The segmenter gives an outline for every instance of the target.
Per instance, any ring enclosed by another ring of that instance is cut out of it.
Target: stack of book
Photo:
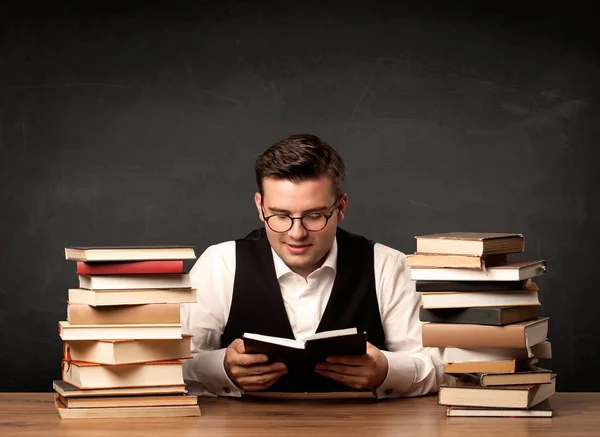
[[[195,259],[194,247],[154,246],[150,247],[65,247],[66,260],[76,261],[79,287],[68,290],[67,320],[59,321],[59,335],[63,341],[64,357],[62,364],[62,380],[53,381],[56,408],[61,418],[103,418],[200,416],[196,396],[188,396],[184,385],[181,360],[191,358],[191,336],[183,334],[180,316],[180,302],[196,302],[196,290],[191,287],[189,274],[184,271],[183,259]]]
[[[542,260],[518,261],[509,259],[509,255],[524,252],[524,239],[523,234],[458,232],[416,236],[417,251],[407,256],[412,279],[416,281],[416,289],[421,295],[420,319],[422,323],[422,346],[444,349],[445,370],[453,382],[441,385],[438,395],[438,404],[446,406],[447,416],[552,417],[552,411],[548,400],[555,392],[555,374],[550,370],[537,366],[538,360],[551,358],[551,345],[547,338],[549,318],[538,316],[541,303],[538,296],[539,288],[534,279],[546,272],[546,262]]]

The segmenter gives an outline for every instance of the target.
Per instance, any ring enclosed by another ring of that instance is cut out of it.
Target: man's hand
[[[377,348],[371,344],[367,342],[367,354],[362,356],[328,356],[326,362],[317,363],[315,371],[320,374],[355,389],[375,389],[381,385],[387,376],[388,368],[388,361],[384,354]]]
[[[280,377],[287,372],[287,367],[282,363],[274,363],[266,364],[268,361],[268,356],[261,354],[246,354],[242,339],[236,339],[230,344],[226,350],[224,361],[224,367],[230,379],[240,388],[249,391],[263,390],[269,387],[279,380]]]

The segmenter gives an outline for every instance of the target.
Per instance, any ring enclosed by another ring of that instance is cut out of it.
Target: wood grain
[[[362,399],[336,400],[279,400],[199,398],[202,417],[176,418],[114,419],[91,420],[87,419],[60,419],[54,409],[52,393],[0,393],[0,435],[4,437],[22,436],[33,437],[94,437],[169,436],[258,436],[263,437],[288,436],[385,436],[454,437],[483,436],[487,437],[560,436],[584,436],[597,435],[600,424],[600,393],[559,393],[550,399],[555,412],[555,418],[446,418],[444,407],[438,406],[436,396],[378,401]]]

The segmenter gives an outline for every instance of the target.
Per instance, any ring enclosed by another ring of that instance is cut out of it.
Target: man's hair
[[[343,185],[345,174],[344,162],[338,152],[327,143],[316,136],[308,134],[297,134],[288,137],[274,144],[259,156],[255,163],[256,179],[259,191],[263,196],[263,182],[264,178],[284,179],[297,183],[301,181],[318,178],[325,174],[330,177],[336,198],[343,194]]]

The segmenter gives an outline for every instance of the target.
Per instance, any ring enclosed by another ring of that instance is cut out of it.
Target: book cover
[[[524,238],[522,234],[514,233],[459,232],[448,232],[446,233],[441,233],[416,236],[417,253],[450,254],[480,256],[498,254],[520,253],[524,251]]]
[[[159,386],[132,387],[124,388],[86,389],[81,389],[70,384],[63,380],[53,380],[53,390],[62,396],[67,398],[74,397],[85,397],[118,396],[122,397],[127,396],[154,395],[185,394],[187,393],[185,385]]]
[[[476,308],[479,307],[504,307],[527,306],[541,306],[538,294],[538,289],[537,285],[533,284],[527,290],[519,291],[477,292],[421,292],[421,301],[423,308],[430,309]]]
[[[491,291],[513,291],[524,290],[534,282],[529,277],[528,279],[515,281],[442,281],[416,280],[416,291],[421,292],[465,292],[474,291],[478,292]]]
[[[110,306],[144,304],[179,303],[186,302],[197,302],[197,294],[196,289],[192,288],[170,289],[150,289],[128,290],[91,290],[79,288],[77,289],[68,289],[68,299],[69,303],[83,304],[94,306]]]
[[[427,347],[477,349],[484,348],[519,348],[526,349],[547,339],[549,317],[542,317],[533,320],[520,322],[502,326],[477,325],[469,324],[451,324],[427,322],[422,325],[422,345]]]
[[[91,305],[68,302],[67,307],[67,320],[71,325],[84,324],[130,324],[171,323],[180,323],[180,303],[163,303],[131,305],[116,305],[96,307]]]
[[[164,245],[154,245],[152,246],[71,246],[65,247],[65,259],[75,261],[131,261],[154,260],[173,260],[196,259],[194,247],[177,245],[170,246]]]
[[[94,290],[112,290],[135,289],[167,289],[190,288],[191,284],[190,280],[189,273],[182,273],[180,274],[157,274],[135,275],[78,275],[80,288]]]
[[[538,404],[528,409],[497,408],[471,407],[447,406],[446,416],[450,417],[505,417],[509,418],[530,417],[534,417],[549,418],[553,416],[553,411],[551,406],[549,400],[545,400]]]
[[[410,268],[411,280],[455,281],[521,281],[530,278],[542,275],[546,273],[546,260],[528,260],[524,261],[513,262],[498,266],[490,267],[485,270],[446,268]]]

